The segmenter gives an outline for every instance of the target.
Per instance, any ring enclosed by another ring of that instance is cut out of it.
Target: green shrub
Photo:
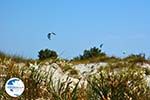
[[[43,49],[39,51],[39,55],[38,56],[40,60],[44,60],[48,58],[50,58],[54,59],[58,57],[57,53],[55,51],[47,49],[43,50]]]
[[[100,50],[102,49],[95,47],[90,48],[89,50],[85,50],[83,51],[83,55],[79,55],[79,56],[74,58],[73,60],[80,60],[89,59],[95,57],[102,56],[106,56],[106,54],[105,53]]]
[[[123,59],[129,62],[134,62],[135,63],[139,62],[144,63],[142,62],[147,62],[146,57],[145,59],[145,54],[139,53],[141,54],[132,54],[125,58]]]
[[[100,49],[96,47],[92,47],[94,48],[90,48],[90,50],[84,50],[83,55],[83,59],[87,59],[85,58],[89,59],[88,58],[96,57],[100,55],[104,55],[106,54],[102,53]]]

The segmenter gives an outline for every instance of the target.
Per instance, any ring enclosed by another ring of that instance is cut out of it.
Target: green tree
[[[39,51],[39,55],[38,56],[40,60],[44,60],[48,58],[50,58],[54,59],[58,57],[57,53],[55,51],[47,49],[43,50],[43,49]]]

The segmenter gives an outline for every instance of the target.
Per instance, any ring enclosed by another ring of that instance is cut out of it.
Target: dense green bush
[[[53,58],[54,59],[58,57],[57,53],[55,51],[47,49],[43,50],[43,49],[39,51],[39,55],[38,56],[40,60],[44,60],[48,58]]]
[[[145,56],[146,55],[141,53],[139,54],[132,54],[128,56],[125,58],[123,59],[129,62],[136,62],[134,63],[138,62],[141,62],[142,63],[147,61]]]
[[[100,50],[102,49],[95,47],[90,48],[89,50],[85,50],[83,51],[83,55],[81,55],[77,57],[74,58],[74,60],[80,60],[87,59],[100,56],[106,56],[106,54],[105,53]]]

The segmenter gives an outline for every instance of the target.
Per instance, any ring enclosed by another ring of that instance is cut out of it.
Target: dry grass
[[[118,63],[111,63],[106,67],[99,69],[99,72],[93,75],[90,75],[87,79],[88,83],[86,89],[83,85],[79,87],[79,84],[80,80],[74,87],[74,88],[70,87],[71,81],[67,80],[67,78],[65,82],[61,82],[59,79],[57,83],[53,83],[52,77],[54,73],[44,73],[39,69],[35,70],[34,68],[30,68],[28,64],[20,65],[18,65],[17,60],[15,63],[15,60],[10,60],[12,59],[4,55],[3,57],[1,53],[0,68],[0,75],[4,74],[3,78],[1,75],[0,79],[1,83],[0,84],[0,100],[12,100],[15,98],[10,97],[5,91],[4,87],[5,83],[9,78],[13,77],[17,77],[23,80],[25,84],[25,89],[24,94],[19,97],[14,99],[19,100],[35,100],[37,99],[42,100],[40,99],[49,100],[150,100],[150,89],[147,85],[147,83],[144,77],[145,74],[149,74],[149,70],[148,70],[141,68],[135,64],[122,61],[119,60]],[[100,60],[100,58],[96,58],[94,59],[89,59],[93,61],[85,60],[83,62],[86,63],[93,62],[97,61],[96,62]],[[67,71],[72,70],[71,66],[67,66],[62,70]],[[49,81],[46,80],[49,78]],[[60,61],[56,61],[54,62],[58,62]],[[82,61],[81,60],[80,65],[82,62]]]

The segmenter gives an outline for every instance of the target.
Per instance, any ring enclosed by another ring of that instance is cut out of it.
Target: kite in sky
[[[57,35],[53,32],[50,33],[49,32],[47,36],[50,41],[52,36],[53,35]]]
[[[104,47],[103,46],[103,44],[100,44],[100,48]]]

